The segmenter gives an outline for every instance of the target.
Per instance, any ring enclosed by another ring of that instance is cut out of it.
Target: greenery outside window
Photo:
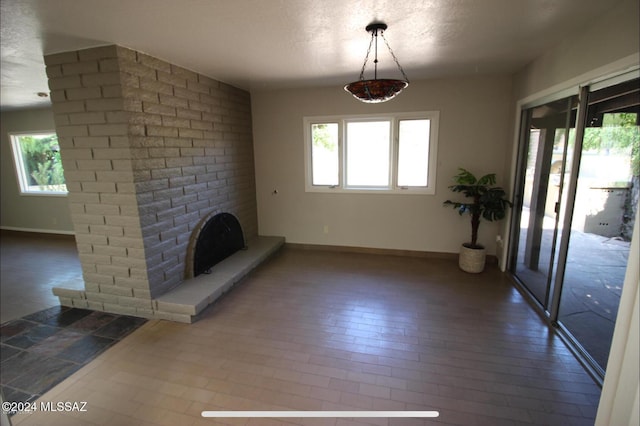
[[[21,194],[54,195],[64,195],[68,193],[65,182],[57,135],[53,132],[10,134],[11,144]]]
[[[305,155],[305,166],[306,170],[305,187],[307,192],[341,192],[413,194],[435,194],[438,123],[439,113],[435,111],[425,112],[373,115],[304,117]]]

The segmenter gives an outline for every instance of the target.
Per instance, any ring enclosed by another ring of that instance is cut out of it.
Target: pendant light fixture
[[[375,22],[370,24],[366,27],[366,31],[371,33],[371,40],[369,45],[358,81],[347,84],[344,89],[349,92],[357,99],[363,102],[370,103],[378,103],[385,102],[393,98],[409,85],[409,80],[384,36],[384,32],[387,28],[386,23]],[[404,80],[388,79],[377,79],[378,52],[378,35],[381,36],[404,78]],[[374,73],[374,79],[364,80],[364,74],[372,46],[375,46]]]

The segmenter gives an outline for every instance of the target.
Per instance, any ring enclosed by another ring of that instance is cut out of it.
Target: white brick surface
[[[128,297],[133,297],[133,289],[126,287],[122,287],[114,285],[100,285],[100,293],[111,295],[121,296]]]
[[[112,265],[108,265],[96,264],[96,269],[97,273],[104,275],[110,275],[116,277],[121,277],[125,278],[129,277],[129,269],[128,267]]]
[[[111,256],[107,255],[93,254],[79,254],[79,258],[81,262],[86,263],[107,265],[111,264]]]
[[[78,234],[75,236],[77,244],[81,244],[83,243],[87,244],[100,245],[107,245],[107,237],[102,235],[94,235]],[[83,265],[83,269],[87,265]]]
[[[101,91],[99,87],[82,87],[80,88],[75,88],[65,89],[66,98],[69,100],[78,100],[93,99],[97,99],[101,98]]]
[[[136,307],[136,316],[144,318],[153,319],[158,319],[160,318],[155,318],[155,311],[152,309],[143,308],[139,307]]]
[[[172,314],[168,312],[154,311],[153,313],[153,317],[154,319],[163,320],[174,321]],[[141,310],[142,313],[145,310]]]
[[[103,303],[104,311],[107,312],[122,315],[126,315],[135,316],[137,313],[135,307],[124,306],[116,304],[108,303]]]
[[[118,236],[120,237],[124,235],[124,231],[122,227],[117,226],[97,225],[90,225],[90,229],[91,233],[96,234],[105,235],[109,237]]]
[[[62,75],[62,66],[60,65],[51,65],[46,68],[46,73],[47,77],[51,79],[52,78],[61,77]]]
[[[117,286],[128,287],[132,288],[136,297],[142,297],[142,294],[144,294],[144,291],[148,291],[149,285],[148,281],[143,278],[138,279],[134,278],[129,278],[119,277],[115,276],[115,283]]]
[[[116,193],[116,187],[115,183],[109,182],[83,182],[82,185],[82,191],[87,192],[95,192],[104,193],[102,192],[111,193]]]
[[[149,299],[143,299],[132,297],[118,297],[118,303],[123,306],[139,308],[143,309],[147,309],[152,312],[152,301]]]
[[[98,171],[113,170],[113,165],[111,160],[80,160],[76,162],[79,170],[87,170]],[[64,157],[64,153],[60,154]]]
[[[146,288],[135,288],[133,289],[135,298],[140,298],[151,299],[151,294],[150,290],[146,289],[148,288],[148,284],[147,284]]]
[[[109,147],[109,138],[105,136],[77,136],[73,138],[73,144],[75,148],[79,148],[83,149],[88,148],[105,148]],[[92,151],[86,150],[90,153]]]
[[[64,297],[71,299],[75,298],[78,299],[82,299],[86,298],[84,290],[68,289],[59,287],[55,287],[51,290],[55,296]]]
[[[133,173],[126,171],[97,171],[96,174],[97,180],[101,181],[105,181],[118,183],[119,182],[133,182]]]
[[[45,56],[44,59],[46,66],[55,65],[59,65],[69,63],[73,63],[78,61],[78,52],[62,52],[64,53],[59,53]]]
[[[97,160],[108,159],[112,160],[115,159],[126,159],[131,158],[131,149],[127,148],[116,148],[112,147],[106,148],[100,148],[94,147],[92,150],[93,158]]]
[[[73,301],[71,298],[65,297],[59,297],[59,299],[60,305],[69,307],[73,307]]]
[[[114,277],[111,275],[103,275],[95,273],[85,273],[85,278],[86,282],[89,282],[95,285],[90,287],[86,287],[87,291],[99,292],[99,285],[114,285]]]
[[[146,269],[146,259],[139,259],[127,257],[112,256],[111,260],[113,265],[126,267],[131,269],[132,268]]]
[[[127,193],[123,193],[116,191],[117,185],[114,183],[104,182],[105,185],[113,185],[114,191],[98,191],[101,192],[105,192],[100,194],[100,200],[102,204],[109,204],[121,206],[124,205],[137,205],[135,195]],[[109,193],[111,192],[117,192],[115,193]]]
[[[86,292],[86,298],[89,302],[110,303],[117,304],[117,298],[119,298],[115,295],[108,294],[104,293],[100,293]]]
[[[101,87],[103,98],[121,98],[122,94],[122,89],[120,84],[116,85],[104,86]]]
[[[93,310],[100,311],[104,311],[104,307],[102,302],[87,300],[88,308]]]
[[[93,215],[84,213],[85,207],[86,206],[82,205],[82,214],[74,214],[73,217],[74,224],[85,225],[101,225],[105,223],[105,217],[102,215]],[[76,205],[78,204],[73,204]]]
[[[61,76],[59,77],[53,78],[49,80],[49,87],[51,90],[55,90],[75,88],[82,88],[82,82],[79,76]]]
[[[73,307],[84,309],[87,309],[89,306],[88,301],[85,299],[72,299],[72,303]]]
[[[118,206],[103,204],[85,204],[85,209],[87,214],[100,215],[115,215],[119,214],[120,210]]]
[[[96,73],[92,73],[86,74],[82,76],[82,82],[83,86],[87,87],[98,86],[114,86],[120,84],[122,78],[126,78],[124,75],[117,71],[111,72],[104,72],[98,73],[96,68]],[[97,69],[97,63],[94,62],[95,65]]]
[[[82,149],[66,148],[62,154],[64,161],[77,160],[91,160],[92,158],[91,151],[86,149]]]
[[[248,93],[142,53],[116,46],[105,46],[81,51],[49,55],[45,59],[64,164],[70,189],[69,201],[77,231],[78,245],[87,248],[82,259],[85,277],[94,295],[97,286],[107,285],[130,293],[145,300],[140,307],[130,300],[124,301],[148,316],[147,302],[152,293],[162,292],[182,281],[187,247],[194,225],[213,211],[233,211],[241,221],[246,236],[251,237],[257,230],[250,105],[250,97]],[[115,309],[115,301],[102,299],[86,303],[98,309]],[[166,315],[167,319],[191,322],[190,314],[173,312]],[[105,263],[108,257],[115,265]]]
[[[84,136],[88,136],[88,127],[85,125],[69,125],[67,126],[56,126],[56,132],[59,137],[67,137]]]
[[[191,315],[196,315],[195,306],[183,304],[167,302],[159,301],[157,303],[157,309],[164,312]]]
[[[129,129],[127,124],[94,124],[89,126],[89,133],[93,136],[113,136],[124,135],[128,134]]]
[[[123,106],[124,104],[122,99],[118,98],[101,99],[97,98],[98,99],[87,99],[85,102],[87,111],[119,111],[123,110]]]

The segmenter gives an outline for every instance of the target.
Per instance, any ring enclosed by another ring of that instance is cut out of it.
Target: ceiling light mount
[[[393,98],[408,86],[409,82],[407,77],[399,62],[389,44],[384,36],[384,31],[388,28],[387,24],[380,22],[373,22],[365,27],[367,32],[371,33],[371,40],[369,45],[358,81],[347,84],[344,89],[349,92],[357,99],[363,102],[370,103],[376,103],[385,102]],[[378,52],[378,34],[382,37],[391,55],[403,76],[405,80],[387,79],[377,79]],[[365,80],[364,75],[365,69],[368,61],[372,46],[375,46],[374,71],[374,79]]]
[[[367,32],[382,31],[386,30],[388,28],[387,24],[380,22],[374,22],[370,24],[365,28]]]

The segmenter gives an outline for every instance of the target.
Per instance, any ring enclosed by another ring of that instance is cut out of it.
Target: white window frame
[[[439,111],[421,111],[423,112],[329,116],[303,117],[304,135],[305,177],[305,192],[333,193],[392,194],[435,195],[439,118]],[[389,174],[390,172],[389,186],[346,186],[346,128],[348,122],[382,121],[391,120],[391,133]],[[401,186],[397,185],[399,141],[398,137],[399,121],[413,119],[425,119],[430,120],[429,150],[428,163],[427,186]],[[313,185],[312,166],[312,137],[311,128],[313,124],[324,124],[327,123],[338,123],[339,185]]]
[[[28,183],[26,172],[22,156],[22,149],[18,138],[24,136],[35,136],[56,134],[55,130],[46,130],[42,131],[22,132],[15,132],[9,133],[10,142],[16,174],[16,177],[20,191],[20,195],[35,196],[68,196],[68,191],[47,190],[39,189],[33,189]]]

